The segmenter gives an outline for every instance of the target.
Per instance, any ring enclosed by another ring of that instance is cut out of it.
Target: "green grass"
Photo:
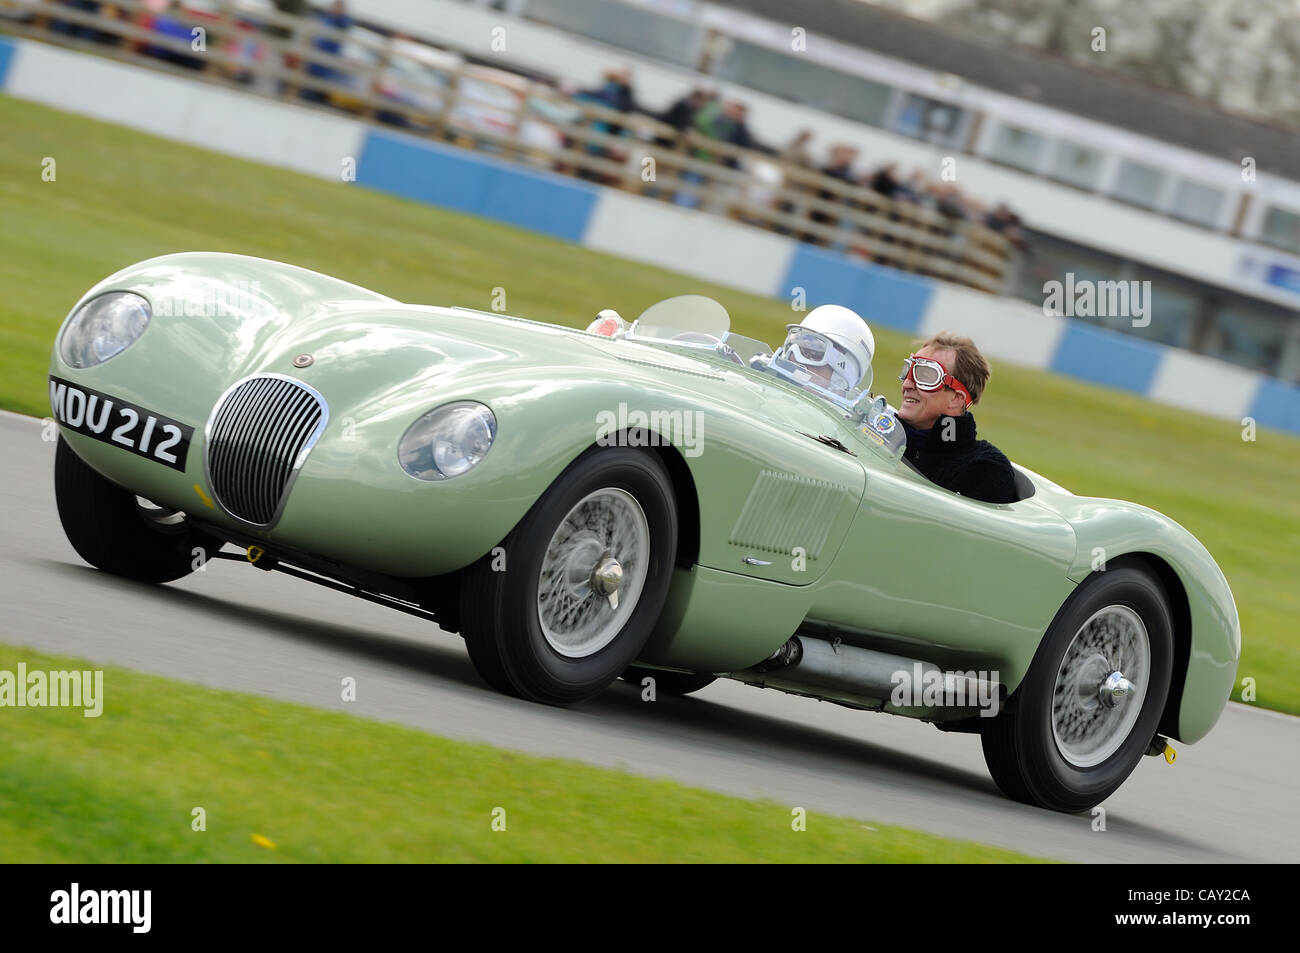
[[[1000,863],[1033,861],[1023,854],[898,828],[809,812],[805,831],[792,831],[793,805],[747,800],[557,759],[539,758],[433,736],[408,728],[237,693],[214,690],[116,668],[103,668],[104,712],[94,719],[73,708],[4,708],[5,742],[0,748],[0,863],[311,862],[900,862]],[[0,671],[16,672],[20,660],[32,671],[97,669],[93,663],[0,645]],[[206,831],[191,830],[196,806],[205,811]],[[504,808],[505,831],[492,830],[495,808]]]
[[[631,316],[661,297],[692,291],[714,295],[727,305],[737,331],[776,344],[792,314],[782,303],[732,291],[509,227],[160,140],[0,96],[0,383],[0,406],[45,416],[45,377],[49,350],[58,324],[83,290],[110,273],[142,258],[183,250],[219,250],[284,260],[368,286],[401,300],[489,308],[494,287],[505,288],[509,312],[579,326],[605,306]],[[1300,613],[1300,499],[1294,491],[1300,468],[1300,439],[1263,429],[1255,442],[1242,441],[1241,428],[1051,374],[1000,366],[977,415],[981,431],[1017,461],[1082,494],[1132,499],[1164,512],[1200,538],[1223,567],[1236,595],[1245,639],[1240,675],[1256,679],[1259,705],[1300,714],[1300,644],[1293,626]],[[879,329],[877,378],[884,386],[909,346],[907,337]],[[41,159],[49,155],[57,160],[57,182],[41,181]]]

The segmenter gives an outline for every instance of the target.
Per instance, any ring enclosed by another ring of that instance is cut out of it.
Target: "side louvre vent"
[[[849,489],[838,484],[771,470],[762,470],[755,482],[728,540],[732,545],[774,553],[789,554],[796,547],[803,547],[809,559],[817,559],[825,545],[834,524],[834,519],[850,493]]]

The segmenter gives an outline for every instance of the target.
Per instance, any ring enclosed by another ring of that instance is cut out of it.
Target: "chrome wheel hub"
[[[591,584],[592,589],[596,594],[605,598],[612,609],[617,609],[619,600],[619,590],[622,586],[624,575],[621,564],[611,556],[605,555],[597,565],[592,575]]]
[[[617,636],[636,607],[648,572],[650,536],[647,518],[633,495],[619,488],[604,488],[587,495],[572,508],[555,531],[544,556],[538,580],[537,611],[542,631],[549,645],[559,654],[571,658],[584,658],[602,650]]]
[[[1079,629],[1062,658],[1055,684],[1052,711],[1052,725],[1055,742],[1064,760],[1078,767],[1089,767],[1101,763],[1117,751],[1129,735],[1141,711],[1150,675],[1150,640],[1144,623],[1132,608],[1114,604],[1097,611]]]

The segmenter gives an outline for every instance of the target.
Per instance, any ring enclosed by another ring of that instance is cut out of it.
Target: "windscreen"
[[[718,301],[702,295],[682,295],[660,301],[649,307],[637,318],[631,336],[698,344],[717,344],[729,330],[730,320],[727,311]]]

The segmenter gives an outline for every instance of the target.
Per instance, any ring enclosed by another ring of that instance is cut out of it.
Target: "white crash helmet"
[[[787,337],[778,353],[784,359],[806,367],[830,366],[832,376],[828,390],[843,396],[861,388],[869,388],[872,380],[872,362],[875,346],[874,337],[866,321],[851,309],[838,305],[821,305],[809,312],[800,323],[787,326]]]

